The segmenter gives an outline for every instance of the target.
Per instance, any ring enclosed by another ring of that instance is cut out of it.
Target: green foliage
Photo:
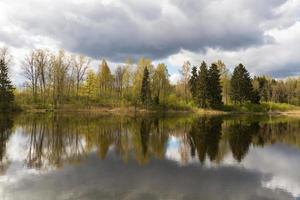
[[[253,87],[251,81],[250,74],[242,64],[239,64],[234,70],[231,81],[231,90],[230,94],[231,98],[235,103],[238,102],[241,104],[243,102],[247,101],[251,101],[253,93]]]
[[[197,68],[195,65],[192,69],[191,75],[192,74],[189,81],[189,85],[190,91],[192,95],[193,100],[195,100],[196,102],[197,98],[197,85],[198,79]]]
[[[259,94],[259,91],[257,90],[252,90],[251,98],[250,99],[251,103],[258,104],[260,103],[260,98],[261,98]]]
[[[150,85],[149,72],[147,68],[148,67],[145,67],[144,72],[142,83],[141,92],[141,100],[144,105],[149,105],[149,104],[151,101],[151,94]]]
[[[161,63],[162,64],[158,64],[158,65],[154,72],[152,79],[152,86],[153,90],[152,94],[154,95],[154,102],[157,106],[158,105],[162,103],[164,104],[168,95],[169,89],[170,88],[169,77],[168,71],[166,65]]]
[[[98,71],[88,70],[90,61],[89,59],[83,56],[69,55],[62,50],[57,53],[52,53],[47,50],[39,49],[34,51],[25,58],[22,68],[24,68],[23,74],[26,79],[24,87],[20,88],[15,92],[16,97],[16,102],[23,106],[28,108],[59,109],[65,106],[78,108],[107,107],[124,107],[133,106],[137,108],[144,105],[151,109],[178,109],[193,109],[197,107],[219,109],[232,109],[230,103],[240,103],[240,108],[253,103],[257,104],[263,101],[272,101],[278,103],[286,103],[296,105],[300,105],[300,79],[292,78],[284,80],[277,80],[266,77],[256,77],[252,80],[246,68],[241,64],[235,68],[232,76],[226,68],[225,64],[221,61],[214,62],[208,70],[205,62],[202,62],[199,71],[195,65],[190,72],[190,61],[185,61],[180,72],[181,76],[178,82],[174,84],[170,82],[167,66],[161,62],[155,69],[150,58],[140,58],[137,63],[133,63],[130,58],[117,67],[113,74],[105,59],[102,60]],[[256,110],[262,108],[259,106],[254,106]],[[146,67],[148,72],[145,78]],[[222,105],[224,101],[225,106]]]
[[[98,76],[100,89],[99,92],[99,96],[109,96],[109,95],[111,92],[112,87],[113,83],[113,77],[107,63],[105,59],[103,59],[101,64]]]
[[[220,108],[223,103],[222,100],[222,87],[220,81],[220,72],[216,64],[212,64],[208,72],[208,91],[209,103],[210,107],[215,108]]]
[[[144,71],[146,67],[149,73],[149,78],[151,77],[153,69],[153,67],[151,59],[145,58],[142,57],[138,62],[133,77],[133,82],[132,86],[133,90],[133,99],[135,106],[139,103],[140,98],[141,94],[142,81],[144,76]]]
[[[9,78],[8,73],[8,66],[3,59],[0,59],[0,110],[1,112],[8,111],[12,110],[14,106],[14,97],[15,99],[14,92],[14,88]]]
[[[201,62],[203,63],[201,64],[198,76],[198,81],[197,79],[198,84],[197,91],[197,101],[198,105],[202,108],[206,108],[208,105],[208,99],[209,95],[208,90],[208,73],[207,66],[205,62]]]
[[[223,111],[232,112],[246,112],[244,113],[251,112],[258,112],[262,113],[271,112],[278,112],[291,111],[291,112],[300,110],[300,107],[291,105],[286,103],[265,102],[263,102],[259,103],[261,104],[256,104],[247,102],[247,103],[231,105],[224,105],[222,108]]]

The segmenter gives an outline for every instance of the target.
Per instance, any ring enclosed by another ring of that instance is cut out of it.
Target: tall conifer
[[[14,94],[13,92],[14,88],[8,76],[8,66],[3,59],[0,59],[0,111],[6,111],[10,110],[13,106],[14,98]]]
[[[220,72],[217,65],[216,64],[212,64],[208,72],[208,83],[209,103],[210,107],[214,108],[218,108],[223,104],[222,101],[222,87],[220,81]]]
[[[202,62],[201,66],[200,67],[198,78],[197,98],[198,105],[202,108],[206,108],[208,105],[208,95],[209,97],[208,90],[208,73],[207,66],[205,62]]]
[[[192,69],[191,75],[192,74],[189,81],[189,86],[190,90],[193,100],[196,100],[197,98],[197,83],[198,79],[197,68],[195,65]]]
[[[231,82],[231,90],[230,94],[231,98],[235,103],[238,102],[241,104],[242,102],[247,101],[251,101],[253,97],[253,88],[249,72],[246,69],[242,64],[239,64],[239,65],[235,67],[232,77]]]
[[[150,103],[151,99],[150,85],[149,72],[146,66],[144,70],[143,77],[141,91],[141,100],[144,105],[148,105]]]

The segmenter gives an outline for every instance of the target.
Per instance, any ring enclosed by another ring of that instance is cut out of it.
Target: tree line
[[[90,67],[91,59],[81,55],[70,55],[63,51],[59,51],[56,55],[46,50],[35,50],[25,57],[22,65],[23,69],[22,75],[27,79],[22,88],[18,90],[18,95],[19,101],[23,104],[38,104],[42,106],[50,105],[57,109],[64,104],[81,103],[85,105],[91,106],[95,105],[99,106],[103,105],[116,106],[124,105],[145,106],[153,106],[158,105],[163,106],[167,105],[168,98],[174,87],[170,84],[168,71],[166,65],[162,63],[155,66],[149,58],[141,58],[137,63],[133,63],[130,59],[126,60],[122,65],[117,66],[116,70],[113,73],[106,60],[102,59],[99,65],[97,72]]]
[[[0,58],[0,98],[1,110],[8,108],[15,98],[17,103],[23,106],[33,106],[39,108],[52,108],[56,109],[68,105],[75,105],[84,107],[105,106],[118,107],[122,106],[149,107],[187,108],[194,107],[221,109],[223,105],[251,103],[270,102],[286,103],[300,105],[300,78],[291,78],[280,80],[265,76],[256,76],[252,78],[243,64],[237,65],[231,73],[222,61],[213,62],[209,67],[204,61],[198,66],[192,66],[189,61],[184,62],[180,71],[181,79],[175,84],[171,84],[167,67],[164,63],[160,63],[155,66],[150,58],[141,58],[136,62],[128,59],[121,64],[113,71],[106,60],[102,58],[97,71],[91,67],[91,59],[82,55],[69,54],[62,50],[55,53],[45,49],[32,50],[23,60],[21,73],[25,80],[23,85],[15,89],[9,79],[8,73],[11,57],[6,48],[2,48]]]

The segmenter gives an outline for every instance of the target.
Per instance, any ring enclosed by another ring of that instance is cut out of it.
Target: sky
[[[11,72],[14,83],[19,85],[24,80],[21,75],[22,60],[32,49],[47,48],[53,51],[64,49],[68,52],[86,55],[93,58],[92,67],[96,68],[100,59],[106,58],[109,62],[112,71],[119,64],[129,57],[135,60],[142,56],[151,58],[155,64],[162,62],[167,64],[170,76],[172,82],[176,82],[180,77],[179,71],[184,61],[188,60],[194,65],[198,65],[204,60],[209,64],[219,59],[224,61],[226,65],[231,71],[238,63],[243,63],[252,75],[268,75],[277,78],[282,78],[300,75],[300,0],[142,0],[5,0],[0,0],[0,46],[7,46],[14,57]]]

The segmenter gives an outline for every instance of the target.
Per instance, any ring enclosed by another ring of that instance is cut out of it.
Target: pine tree
[[[14,89],[8,76],[8,66],[2,58],[0,61],[0,110],[1,112],[5,111],[9,111],[13,106],[14,100],[14,95],[13,91]]]
[[[241,104],[242,102],[247,101],[249,100],[250,102],[253,97],[253,87],[251,81],[250,74],[242,64],[239,64],[234,70],[231,81],[231,90],[230,94],[231,98],[235,103],[238,102]]]
[[[189,85],[190,91],[192,95],[192,97],[195,101],[197,98],[197,81],[198,79],[197,68],[195,65],[192,69],[192,73],[191,71],[192,74],[189,81]]]
[[[197,99],[198,105],[202,108],[206,108],[208,104],[207,105],[208,97],[208,73],[207,66],[205,62],[202,62],[201,66],[200,67],[197,83]]]
[[[151,99],[150,84],[149,76],[149,72],[146,66],[144,70],[143,77],[141,91],[141,100],[144,105],[148,105]]]
[[[214,108],[218,108],[223,104],[222,99],[222,88],[220,80],[220,72],[217,65],[216,64],[212,64],[208,72],[208,85],[209,103],[210,107]]]

